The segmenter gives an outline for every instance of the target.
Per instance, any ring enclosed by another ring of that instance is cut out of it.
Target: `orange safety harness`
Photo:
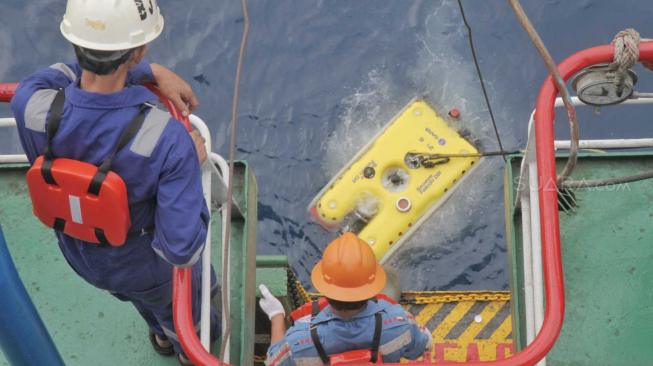
[[[328,303],[326,298],[322,297],[319,299],[303,305],[291,313],[291,319],[295,321],[310,314],[311,318],[309,328],[312,340],[320,358],[324,365],[355,364],[365,362],[377,363],[381,364],[383,363],[379,348],[381,339],[382,323],[382,315],[379,311],[375,315],[375,329],[372,344],[370,349],[354,350],[328,356],[319,338],[317,331],[317,325],[312,323],[317,315],[325,308]],[[379,294],[373,299],[376,303],[380,298],[396,305],[396,302],[385,295]]]
[[[128,238],[142,233],[128,233],[131,223],[126,185],[121,177],[110,170],[113,158],[136,134],[143,124],[148,106],[142,105],[137,114],[123,131],[116,146],[105,160],[98,167],[92,164],[67,158],[56,158],[52,152],[52,141],[59,127],[62,117],[65,99],[64,91],[60,90],[55,97],[51,107],[46,136],[46,144],[43,155],[39,156],[27,173],[27,181],[34,213],[44,224],[74,238],[95,244],[117,246],[123,245]]]

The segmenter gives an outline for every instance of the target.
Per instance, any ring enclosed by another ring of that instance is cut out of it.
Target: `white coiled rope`
[[[615,70],[618,94],[620,94],[623,89],[625,79],[629,69],[633,67],[639,59],[639,51],[640,35],[634,28],[628,28],[617,33],[612,42],[615,48],[613,61],[610,65],[611,69]]]

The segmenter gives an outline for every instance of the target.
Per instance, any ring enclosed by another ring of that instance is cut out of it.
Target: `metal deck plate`
[[[578,204],[573,213],[560,213],[560,221],[566,303],[565,319],[560,337],[547,358],[547,365],[577,365],[581,366],[624,365],[650,365],[653,361],[653,349],[650,345],[653,334],[653,292],[650,288],[653,278],[653,179],[611,187],[574,190]],[[653,156],[646,154],[621,153],[617,154],[592,154],[581,158],[572,179],[623,176],[653,169]],[[513,271],[513,289],[522,289],[521,262],[521,235],[518,213],[508,222]],[[520,326],[524,320],[516,318],[516,341],[521,347],[525,344]],[[513,158],[509,167],[508,176],[519,176],[519,158]],[[523,293],[516,290],[514,299],[519,308]],[[514,197],[514,187],[510,187],[507,198]],[[514,207],[511,201],[506,207]]]

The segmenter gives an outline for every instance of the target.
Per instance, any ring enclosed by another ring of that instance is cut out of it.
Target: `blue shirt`
[[[170,118],[166,111],[150,108],[142,127],[130,143],[117,153],[110,168],[126,182],[132,226],[130,232],[148,231],[144,235],[132,237],[122,247],[100,247],[57,233],[61,250],[69,263],[84,279],[98,287],[115,292],[142,291],[171,280],[171,265],[192,266],[198,259],[205,243],[209,213],[203,197],[197,151],[188,133],[179,121]],[[99,94],[82,90],[79,86],[81,70],[77,64],[63,64],[59,63],[35,73],[21,81],[11,104],[23,148],[31,164],[44,151],[46,134],[47,116],[57,89],[64,89],[66,98],[61,125],[53,140],[53,152],[56,157],[64,157],[99,165],[116,145],[123,130],[136,114],[141,104],[158,100],[146,87],[131,84],[153,79],[149,65],[145,63],[138,64],[129,74],[127,88],[112,94]]]
[[[375,314],[381,311],[383,322],[379,352],[384,362],[398,362],[402,357],[412,359],[422,356],[426,349],[429,338],[426,334],[427,330],[416,323],[411,315],[407,313],[400,305],[392,304],[384,300],[378,302],[368,301],[365,309],[355,316],[345,319],[334,314],[329,306],[323,309],[313,320],[313,324],[317,326],[318,335],[327,354],[332,355],[354,350],[371,348],[375,324]],[[282,340],[270,346],[267,356],[266,365],[275,366],[298,366],[323,365],[310,336],[310,315],[296,321]]]

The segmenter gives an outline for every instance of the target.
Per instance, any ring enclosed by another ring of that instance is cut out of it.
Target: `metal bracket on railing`
[[[216,153],[210,153],[209,158],[212,162],[211,166],[214,178],[219,178],[211,180],[211,198],[213,207],[220,208],[224,207],[223,205],[227,202],[228,180],[229,169],[228,162],[220,155]],[[233,217],[236,218],[244,218],[243,213],[237,202],[232,197]]]

